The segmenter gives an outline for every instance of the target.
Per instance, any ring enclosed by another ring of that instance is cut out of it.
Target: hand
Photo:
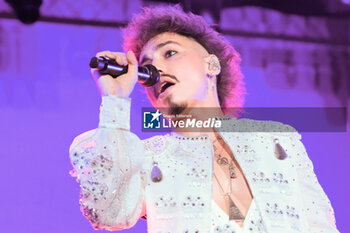
[[[129,96],[138,80],[138,74],[137,76],[138,68],[137,59],[132,51],[129,51],[126,56],[124,53],[118,52],[103,51],[96,54],[96,57],[104,56],[104,57],[115,60],[118,64],[124,66],[128,65],[128,72],[115,78],[107,74],[101,75],[97,70],[91,69],[92,74],[95,80],[100,92],[102,96],[105,95],[113,95],[124,98]]]

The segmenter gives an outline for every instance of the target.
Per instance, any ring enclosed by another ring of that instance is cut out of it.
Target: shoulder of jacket
[[[165,150],[169,140],[168,141],[169,135],[167,134],[165,135],[158,135],[142,140],[146,154],[151,153],[159,154]]]
[[[69,149],[70,152],[72,152],[72,151],[76,146],[82,142],[83,142],[89,138],[93,135],[95,134],[96,130],[97,129],[94,129],[90,130],[79,135],[75,137]]]

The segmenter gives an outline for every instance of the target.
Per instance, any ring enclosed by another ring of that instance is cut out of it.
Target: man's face
[[[147,42],[142,51],[140,57],[140,65],[151,64],[155,66],[160,72],[160,82],[154,86],[146,88],[148,96],[155,108],[172,108],[168,113],[181,113],[181,109],[202,106],[199,104],[207,98],[208,86],[206,67],[209,65],[205,59],[209,54],[206,49],[193,39],[174,33],[170,33],[166,32],[158,35]]]

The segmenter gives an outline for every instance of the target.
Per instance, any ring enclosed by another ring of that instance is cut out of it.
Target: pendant
[[[283,148],[279,143],[279,140],[278,139],[274,139],[275,145],[275,155],[277,159],[282,160],[286,159],[287,158],[287,154]]]
[[[229,220],[243,221],[245,218],[241,212],[232,200],[230,196],[227,193],[227,197],[229,202]]]
[[[218,155],[219,159],[218,157],[217,162],[219,165],[224,165],[228,164],[228,159],[227,158],[220,155]]]
[[[235,173],[234,169],[235,169],[233,165],[232,160],[229,166],[229,171],[231,180],[232,179],[237,178],[237,175]]]
[[[158,166],[158,163],[154,161],[153,162],[153,167],[151,173],[151,177],[152,181],[156,183],[156,182],[160,182],[162,179],[162,173]]]

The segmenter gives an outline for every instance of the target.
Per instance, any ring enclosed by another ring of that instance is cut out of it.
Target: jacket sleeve
[[[307,153],[303,144],[300,140],[302,136],[298,133],[294,133],[297,135],[293,140],[294,142],[293,144],[296,148],[296,156],[295,165],[297,172],[297,180],[302,201],[302,210],[303,214],[307,219],[307,223],[310,233],[317,233],[321,232],[334,233],[339,232],[336,227],[335,220],[334,212],[330,202],[327,196],[318,181],[313,169],[313,165],[307,154]]]
[[[129,131],[130,127],[130,99],[124,99],[113,96],[103,96],[100,111],[100,120],[98,128],[82,134],[75,138],[70,148],[70,159],[74,168],[71,172],[72,177],[77,177],[81,189],[80,198],[80,207],[83,214],[91,223],[95,229],[118,230],[132,227],[146,211],[144,205],[144,190],[141,171],[144,158],[144,152],[142,143],[140,139]]]

